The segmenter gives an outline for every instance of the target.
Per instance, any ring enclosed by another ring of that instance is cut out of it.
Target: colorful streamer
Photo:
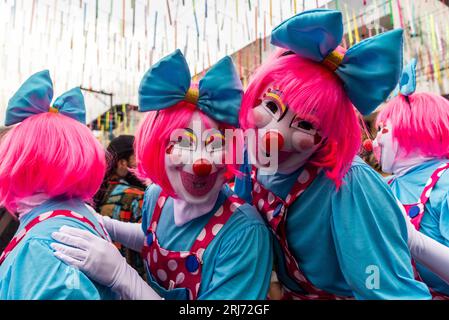
[[[354,43],[353,32],[353,28],[352,28],[349,14],[347,4],[345,4],[344,7],[345,14],[348,27],[347,29],[348,29],[349,44],[351,47]]]

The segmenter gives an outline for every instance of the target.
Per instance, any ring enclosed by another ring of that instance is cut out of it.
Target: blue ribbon
[[[238,127],[238,116],[243,95],[243,88],[240,80],[231,58],[227,56],[221,60],[210,69],[199,83],[199,91],[196,101],[191,101],[187,98],[188,94],[191,89],[191,74],[186,60],[180,50],[176,50],[174,53],[162,59],[149,70],[145,75],[141,83],[139,91],[139,106],[141,112],[156,111],[167,109],[182,101],[188,101],[196,104],[199,109],[206,114],[217,121]]]
[[[398,90],[402,95],[406,96],[410,96],[415,93],[417,85],[416,78],[416,73],[417,61],[416,59],[412,59],[410,63],[405,67],[403,72],[398,86]]]
[[[336,67],[335,72],[343,82],[348,96],[356,108],[364,115],[372,113],[379,105],[385,101],[396,86],[402,71],[403,29],[396,29],[362,41],[349,49],[344,55],[343,59]],[[301,13],[287,20],[273,30],[272,37],[272,44],[294,52],[302,57],[321,63],[336,51],[343,38],[343,20],[341,12],[327,9],[316,9]]]
[[[84,98],[80,88],[75,88],[67,92],[55,100],[53,107],[51,104],[53,97],[53,84],[48,69],[37,73],[28,78],[9,101],[6,113],[5,125],[9,126],[17,124],[34,115],[49,112],[53,109],[59,113],[74,119],[84,124],[86,123],[86,114]]]

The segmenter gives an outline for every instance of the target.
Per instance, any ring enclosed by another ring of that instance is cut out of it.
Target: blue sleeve
[[[272,268],[272,255],[270,234],[263,224],[248,226],[233,233],[234,236],[225,238],[218,254],[213,272],[213,277],[209,287],[202,290],[199,300],[265,300],[267,297],[270,283]]]
[[[342,272],[357,299],[431,299],[427,285],[414,280],[411,258],[407,243],[407,231],[404,219],[395,199],[388,187],[373,170],[366,166],[353,166],[346,176],[340,190],[332,200],[332,230],[338,258]]]
[[[244,156],[244,164],[240,168],[238,175],[236,176],[235,187],[235,192],[240,198],[244,200],[248,203],[252,203],[252,183],[251,176],[252,166],[248,164],[248,155],[246,150]]]
[[[21,249],[21,254],[16,255],[14,263],[11,266],[9,281],[10,286],[7,299],[14,300],[101,300],[102,293],[88,277],[78,270],[65,264],[53,255],[53,250],[49,247],[50,242],[45,240],[30,239]]]

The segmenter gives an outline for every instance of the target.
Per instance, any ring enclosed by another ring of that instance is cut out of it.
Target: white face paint
[[[319,125],[317,118],[311,115],[304,117],[297,116],[285,103],[282,99],[282,92],[279,90],[273,90],[269,89],[260,102],[258,106],[253,109],[253,113],[257,134],[258,147],[255,146],[251,152],[252,159],[257,159],[257,166],[262,169],[267,170],[272,170],[284,174],[290,174],[297,170],[305,164],[320,147],[323,139],[318,129]],[[270,162],[264,165],[257,156],[258,153],[256,148],[260,148],[263,154],[268,156]],[[277,151],[276,155],[270,154]]]
[[[392,174],[394,171],[395,164],[398,152],[398,147],[393,138],[393,130],[390,121],[385,124],[380,124],[379,126],[377,135],[373,143],[373,152],[375,157],[382,167],[382,171],[386,173]]]
[[[174,131],[171,136],[171,140],[166,150],[165,163],[165,167],[167,175],[176,194],[179,199],[191,204],[206,204],[210,202],[215,202],[220,191],[225,181],[224,175],[226,171],[226,166],[224,165],[225,149],[225,142],[223,134],[219,131],[217,123],[211,120],[212,128],[206,129],[198,112],[196,112],[193,117],[187,128],[179,129]]]

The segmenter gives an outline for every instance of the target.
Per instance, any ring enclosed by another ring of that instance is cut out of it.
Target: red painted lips
[[[202,197],[209,193],[214,186],[217,180],[218,175],[218,171],[214,173],[207,176],[199,176],[185,172],[186,171],[181,171],[181,180],[184,187],[192,196],[197,197]]]

